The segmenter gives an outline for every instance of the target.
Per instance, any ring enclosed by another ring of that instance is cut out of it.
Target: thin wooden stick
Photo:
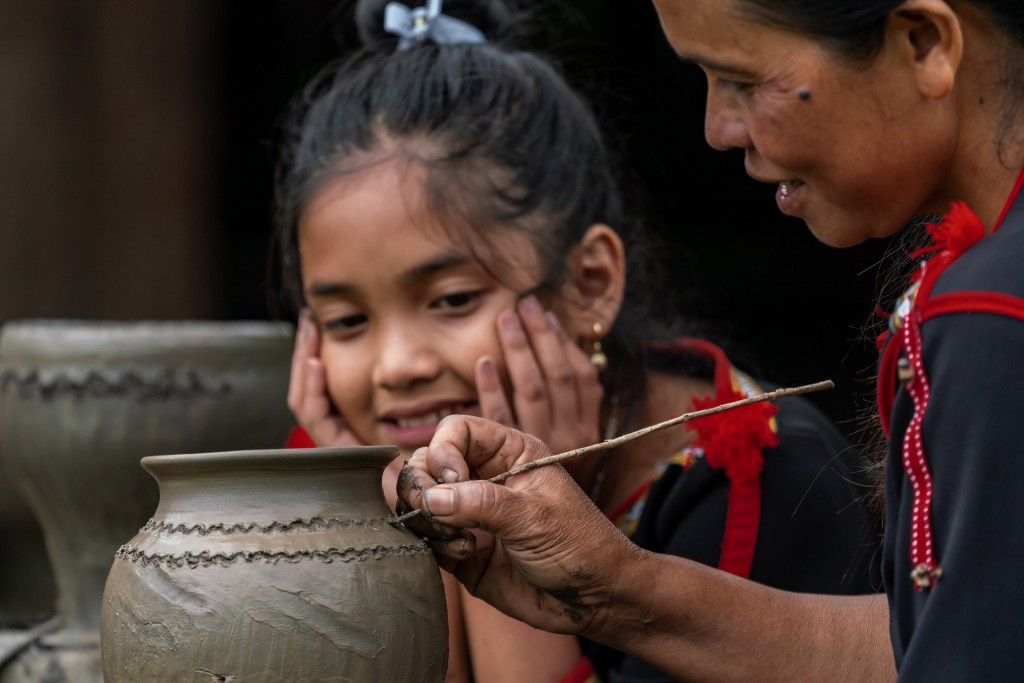
[[[660,430],[682,424],[700,418],[757,403],[835,388],[831,379],[812,384],[791,388],[783,388],[710,408],[680,415],[676,417],[602,442],[527,462],[508,471],[485,480],[492,483],[501,483],[511,477],[542,467],[554,464],[586,454],[610,449]],[[389,520],[394,526],[422,513],[420,508]]]

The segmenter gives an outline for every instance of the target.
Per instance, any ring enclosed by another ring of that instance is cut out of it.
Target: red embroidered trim
[[[728,503],[719,569],[747,579],[751,570],[759,530],[761,501],[761,472],[763,464],[763,448],[778,446],[778,439],[772,427],[772,421],[779,408],[769,403],[759,403],[716,415],[708,416],[687,424],[685,428],[698,432],[698,442],[710,467],[723,469],[729,481]],[[710,356],[715,362],[715,397],[697,398],[692,403],[695,410],[712,407],[744,398],[744,394],[733,387],[733,369],[723,351],[707,341],[684,339],[686,346]]]
[[[296,449],[313,448],[317,447],[315,443],[306,431],[302,427],[296,426],[290,432],[285,445],[285,449]]]
[[[608,515],[609,519],[618,526],[621,518],[632,509],[637,502],[646,495],[656,479],[652,479],[641,486],[637,489]]]
[[[1005,294],[990,292],[971,292],[965,291],[938,295],[928,301],[926,308],[921,311],[921,323],[939,316],[960,313],[985,313],[1013,318],[1024,321],[1024,299]]]
[[[911,520],[911,544],[910,551],[913,568],[911,576],[917,589],[930,589],[941,574],[935,558],[930,516],[933,493],[933,484],[923,444],[922,425],[924,416],[930,397],[930,387],[921,356],[922,345],[918,316],[913,314],[903,328],[903,346],[914,375],[905,385],[916,409],[904,435],[902,450],[903,465],[912,486],[914,498]]]
[[[1024,169],[1022,169],[1018,176],[1010,195],[995,224],[992,231],[994,233],[1001,227],[1010,209],[1024,186]]]
[[[932,480],[923,444],[922,426],[930,395],[930,386],[922,358],[921,323],[940,315],[975,312],[1003,315],[1024,320],[1024,300],[1002,294],[987,292],[961,292],[931,297],[931,292],[941,273],[963,253],[985,236],[984,227],[979,218],[962,202],[954,202],[949,211],[939,223],[929,226],[928,231],[935,244],[917,252],[912,256],[938,252],[930,261],[924,264],[913,280],[920,283],[911,310],[897,336],[890,338],[883,334],[878,341],[880,346],[888,339],[879,366],[878,403],[883,429],[888,438],[890,434],[890,418],[896,392],[895,384],[902,349],[906,354],[910,372],[904,383],[914,405],[914,413],[905,433],[902,448],[903,465],[912,486],[914,498],[911,521],[911,577],[916,589],[930,590],[943,573],[935,558],[930,516],[933,493]],[[1024,185],[1024,169],[1022,169],[992,232],[1000,227]]]

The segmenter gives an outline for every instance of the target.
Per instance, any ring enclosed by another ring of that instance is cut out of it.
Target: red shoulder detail
[[[993,228],[992,233],[996,232],[1001,226],[1004,221],[1007,214],[1024,186],[1024,168],[1022,168],[1018,175],[1016,182]]]
[[[960,313],[985,313],[1013,318],[1024,321],[1024,299],[1006,294],[981,291],[963,291],[938,295],[931,298],[922,309],[920,313],[922,322],[939,316]]]
[[[318,447],[306,431],[302,427],[296,426],[291,431],[285,445],[285,449],[296,449],[313,448]]]
[[[725,529],[718,568],[744,578],[749,578],[759,531],[761,500],[761,472],[763,465],[763,449],[778,446],[778,439],[771,424],[778,407],[769,403],[758,403],[696,420],[686,426],[699,434],[697,444],[704,450],[705,460],[710,467],[723,470],[729,480],[729,488]],[[709,356],[715,363],[715,397],[694,398],[693,409],[699,410],[742,399],[747,396],[733,386],[733,369],[724,352],[716,346],[699,340],[685,340],[688,346]]]

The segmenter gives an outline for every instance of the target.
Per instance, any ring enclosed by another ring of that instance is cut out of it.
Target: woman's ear
[[[890,36],[896,39],[901,59],[912,68],[914,81],[923,96],[933,99],[942,99],[952,92],[963,56],[964,36],[960,18],[945,0],[907,0],[891,15],[887,29]]]
[[[603,224],[593,224],[586,232],[570,256],[568,265],[569,273],[562,292],[562,297],[566,307],[561,316],[564,326],[571,337],[579,341],[595,341],[595,323],[599,324],[603,336],[612,326],[620,311],[623,301],[626,273],[625,252],[621,237],[610,227]]]

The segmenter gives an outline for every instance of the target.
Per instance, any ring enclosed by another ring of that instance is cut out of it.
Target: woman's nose
[[[708,143],[711,147],[719,151],[725,151],[736,148],[747,149],[751,146],[749,135],[744,121],[736,105],[729,96],[717,92],[714,84],[709,84],[706,106],[705,121],[705,136]]]
[[[419,382],[435,378],[441,370],[440,357],[432,347],[429,338],[422,330],[398,325],[391,325],[378,336],[377,360],[373,373],[373,382],[377,386],[393,390],[405,389]]]

